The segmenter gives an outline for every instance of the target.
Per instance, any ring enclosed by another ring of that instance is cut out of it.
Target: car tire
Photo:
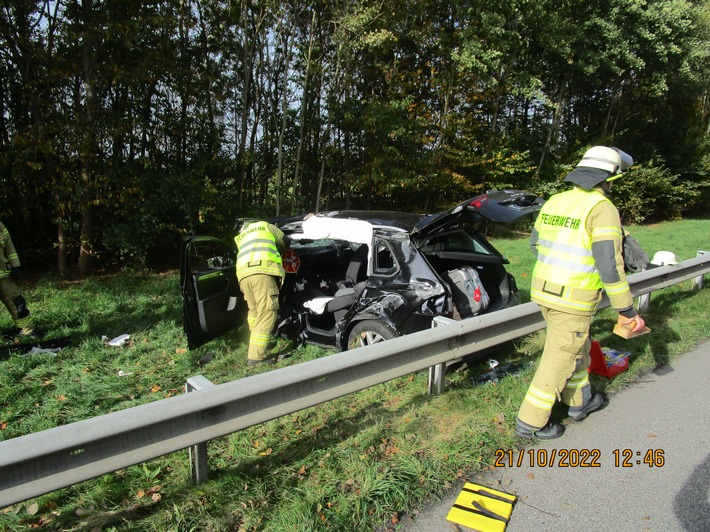
[[[348,350],[385,341],[401,335],[397,331],[383,321],[365,320],[356,324],[351,331],[348,337],[348,341],[347,348]]]

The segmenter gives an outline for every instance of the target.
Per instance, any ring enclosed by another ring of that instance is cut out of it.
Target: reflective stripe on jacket
[[[2,222],[0,222],[0,279],[8,277],[10,274],[12,267],[20,267],[20,261],[9,232]]]
[[[240,280],[251,275],[258,274],[274,275],[283,278],[285,272],[282,266],[282,259],[276,242],[277,238],[283,238],[281,231],[274,226],[265,222],[255,222],[250,224],[241,232],[234,239],[238,249],[236,265],[237,277]],[[276,231],[280,233],[275,235],[272,231]]]
[[[545,203],[535,223],[538,258],[533,273],[531,292],[532,300],[547,307],[578,314],[592,314],[601,296],[601,288],[605,290],[615,309],[625,308],[633,303],[628,285],[623,271],[619,272],[612,255],[613,251],[620,248],[622,234],[617,210],[598,188],[588,191],[576,187],[571,190],[554,196]],[[595,256],[593,252],[604,241],[608,253]],[[602,260],[604,276],[597,270],[601,256],[609,260]]]

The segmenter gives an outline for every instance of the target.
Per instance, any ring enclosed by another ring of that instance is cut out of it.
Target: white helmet
[[[679,263],[677,256],[673,253],[669,251],[659,251],[654,254],[651,264],[658,266],[675,265]]]
[[[633,161],[632,157],[616,147],[595,146],[586,151],[582,159],[574,169],[563,180],[571,182],[586,190],[590,190],[595,187],[606,181],[612,181],[622,176],[621,172],[626,170],[632,166]]]
[[[633,165],[633,160],[631,156],[619,149],[602,146],[595,146],[586,151],[582,159],[577,165],[577,167],[584,167],[600,169],[609,172],[613,175],[619,174]]]

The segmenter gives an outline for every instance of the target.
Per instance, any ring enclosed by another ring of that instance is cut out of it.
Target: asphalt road
[[[507,532],[588,530],[603,531],[710,531],[710,341],[694,350],[681,356],[669,365],[643,377],[636,383],[612,396],[608,407],[577,424],[569,424],[563,437],[511,452],[513,464],[487,473],[474,482],[518,495]],[[444,499],[422,509],[417,516],[405,519],[399,529],[408,532],[440,532],[467,531],[471,529],[447,521],[446,517],[461,487]],[[598,467],[560,467],[560,456],[583,456],[589,450],[588,463],[594,462]],[[542,466],[543,459],[550,463],[553,449],[556,455],[553,467]],[[643,461],[649,450],[653,467]],[[628,467],[622,467],[625,458]]]

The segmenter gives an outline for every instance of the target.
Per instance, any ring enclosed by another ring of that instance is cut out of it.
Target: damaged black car
[[[508,262],[478,230],[486,223],[510,223],[538,211],[545,200],[527,192],[507,190],[491,192],[468,200],[445,212],[427,215],[387,211],[335,211],[289,219],[276,223],[291,239],[291,247],[283,256],[286,277],[281,292],[281,307],[276,333],[291,340],[344,350],[387,340],[394,337],[430,328],[435,316],[463,319],[517,305],[515,279],[504,269]],[[208,236],[184,237],[181,255],[181,290],[183,298],[183,322],[190,349],[197,347],[245,322],[244,304],[236,279],[234,245]]]

